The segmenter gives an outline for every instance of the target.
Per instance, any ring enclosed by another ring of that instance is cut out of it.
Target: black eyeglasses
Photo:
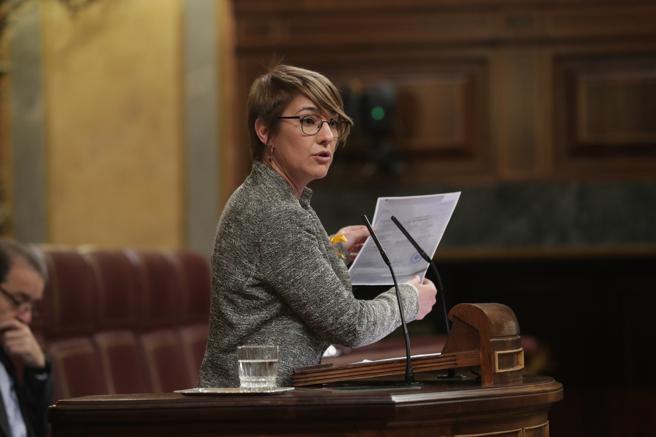
[[[313,115],[303,115],[299,116],[280,116],[279,119],[299,119],[301,130],[303,134],[308,136],[315,135],[320,131],[324,123],[327,123],[332,133],[336,138],[340,138],[345,133],[345,123],[339,119],[333,118],[326,120],[324,120],[317,116]]]
[[[33,302],[28,299],[22,299],[17,297],[8,291],[2,286],[0,284],[0,292],[11,304],[15,310],[20,311],[33,311]]]

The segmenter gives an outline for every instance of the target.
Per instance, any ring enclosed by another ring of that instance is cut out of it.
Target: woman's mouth
[[[318,161],[323,163],[328,162],[330,162],[331,158],[331,153],[327,151],[323,151],[313,155]]]

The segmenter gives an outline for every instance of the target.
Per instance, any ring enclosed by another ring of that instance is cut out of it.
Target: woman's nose
[[[334,140],[335,136],[335,135],[331,129],[329,123],[325,121],[323,121],[321,126],[317,135],[318,135],[320,142],[329,141],[330,141]]]

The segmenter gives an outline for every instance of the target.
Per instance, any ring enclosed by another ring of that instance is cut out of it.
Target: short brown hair
[[[253,159],[258,160],[262,159],[266,145],[261,142],[255,131],[255,123],[258,118],[262,120],[272,134],[277,133],[279,126],[279,117],[290,102],[299,95],[303,95],[312,101],[319,108],[329,114],[336,114],[342,122],[346,124],[345,132],[338,140],[338,145],[344,144],[353,124],[351,118],[344,112],[342,99],[335,85],[323,75],[317,72],[289,65],[278,64],[253,82],[248,97],[248,127]]]

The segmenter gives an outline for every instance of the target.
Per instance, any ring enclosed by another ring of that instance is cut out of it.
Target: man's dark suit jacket
[[[34,437],[45,436],[48,432],[47,409],[52,399],[52,381],[49,364],[45,369],[36,369],[25,367],[23,373],[22,381],[17,380],[17,373],[12,361],[1,346],[0,349],[0,364],[4,365],[11,380],[13,381],[26,427],[28,437]],[[11,436],[3,400],[0,395],[0,437],[7,437]]]

